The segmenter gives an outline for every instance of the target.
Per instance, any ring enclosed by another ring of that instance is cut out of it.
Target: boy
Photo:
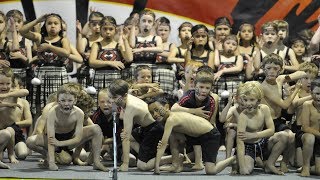
[[[238,88],[239,92],[238,92],[240,100],[244,107],[244,109],[239,116],[237,126],[237,156],[239,167],[240,174],[244,175],[251,174],[253,170],[256,156],[259,156],[263,159],[265,158],[260,156],[266,155],[267,148],[271,148],[272,146],[268,144],[268,138],[274,134],[274,126],[269,107],[263,104],[260,104],[261,100],[263,97],[263,93],[259,83],[253,81],[249,81],[244,84],[240,85],[241,87]]]
[[[313,154],[315,155],[315,171],[317,175],[320,175],[320,157],[319,159],[320,153],[320,125],[319,121],[320,113],[320,79],[318,78],[311,82],[311,88],[312,100],[306,101],[303,105],[301,117],[302,123],[302,131],[305,133],[302,135],[303,143],[303,164],[302,169],[301,176],[310,176],[310,160]]]
[[[262,66],[266,77],[262,84],[261,84],[264,95],[264,98],[262,99],[262,103],[267,105],[270,109],[272,118],[273,118],[275,126],[275,132],[280,132],[281,136],[283,136],[288,140],[283,144],[283,151],[286,147],[287,152],[284,152],[284,158],[281,164],[281,170],[284,172],[288,172],[287,164],[289,160],[290,153],[294,152],[294,135],[290,129],[286,124],[285,120],[282,119],[281,114],[282,109],[287,109],[291,104],[294,98],[299,91],[301,87],[301,83],[297,83],[295,88],[291,95],[290,95],[283,101],[282,88],[284,83],[297,80],[306,76],[306,73],[301,71],[297,71],[294,73],[287,75],[279,75],[282,70],[283,64],[283,60],[279,55],[275,54],[269,54],[263,58],[263,62]],[[272,171],[277,174],[281,173],[277,171],[273,165],[271,169],[273,169]],[[272,152],[270,157],[274,158],[273,156],[279,153],[279,152],[274,153]],[[273,149],[279,151],[281,148],[277,149]],[[281,151],[279,155],[282,153]]]
[[[225,160],[216,163],[216,159],[219,147],[220,135],[219,131],[207,120],[203,118],[189,113],[183,112],[171,112],[167,110],[159,102],[155,102],[149,105],[150,111],[157,112],[162,118],[161,122],[165,124],[165,128],[163,136],[161,140],[158,145],[157,155],[156,157],[154,174],[160,174],[159,163],[162,156],[167,146],[170,136],[170,146],[172,155],[173,163],[173,171],[179,172],[182,167],[181,161],[178,163],[179,149],[185,146],[181,144],[181,140],[178,140],[176,134],[174,135],[171,133],[173,132],[185,135],[186,140],[187,144],[193,145],[195,144],[200,145],[202,151],[206,174],[216,174],[220,172],[235,160],[235,157],[231,157]]]
[[[145,102],[138,98],[127,93],[129,89],[129,84],[123,80],[119,79],[114,81],[109,85],[108,90],[108,97],[110,98],[111,102],[122,108],[123,120],[124,128],[122,138],[123,162],[119,169],[122,171],[128,171],[129,160],[130,144],[130,139],[133,125],[137,124],[141,126],[141,133],[135,136],[136,141],[138,136],[141,141],[139,149],[137,167],[141,170],[150,170],[154,168],[154,163],[157,149],[157,145],[162,136],[163,132],[163,126],[155,121],[148,109],[148,106]]]

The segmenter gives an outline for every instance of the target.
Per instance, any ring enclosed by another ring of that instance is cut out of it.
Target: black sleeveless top
[[[26,68],[28,66],[28,62],[20,59],[9,59],[11,69],[12,68]],[[19,43],[19,50],[22,55],[27,56],[25,44],[25,37],[23,37]]]
[[[56,54],[49,50],[46,51],[37,53],[39,61],[38,63],[43,65],[44,66],[52,66],[63,67],[65,62],[67,58],[60,57]],[[60,37],[60,39],[56,42],[50,44],[57,47],[63,47],[62,44],[61,39],[62,41],[62,37]],[[44,37],[42,37],[41,40],[40,44],[44,43],[48,43],[49,42],[45,41]]]
[[[196,61],[201,62],[206,65],[208,65],[208,62],[209,58],[210,50],[204,50],[207,51],[207,56],[203,57],[194,56],[192,50],[190,51],[191,53],[191,59]]]
[[[157,61],[156,60],[157,53],[153,52],[138,52],[133,54],[134,63],[149,63],[153,64]],[[157,45],[155,40],[156,36],[154,36],[151,41],[146,41],[140,42],[138,41],[138,37],[136,37],[136,44],[135,48],[139,48],[144,47],[144,48],[149,47],[156,47]]]
[[[170,62],[169,64],[167,60],[169,59],[167,57],[163,56],[157,54],[156,58],[156,62],[154,63],[159,64],[164,64],[171,65]],[[170,52],[170,49],[172,45],[172,42],[169,46],[169,49],[167,50],[163,50],[166,52]]]
[[[123,62],[124,60],[120,51],[118,48],[118,43],[117,43],[115,48],[108,48],[102,49],[102,46],[100,42],[97,43],[99,48],[98,53],[98,58],[96,59],[103,61],[119,61]],[[96,70],[114,70],[114,68],[109,66],[105,67],[99,68],[96,68]]]
[[[9,58],[7,50],[8,46],[7,48],[8,40],[9,39],[5,38],[5,42],[2,49],[0,47],[0,59],[3,60],[8,60]]]

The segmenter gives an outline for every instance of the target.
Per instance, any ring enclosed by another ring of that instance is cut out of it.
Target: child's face
[[[254,33],[252,27],[253,26],[247,25],[243,25],[242,30],[241,28],[240,35],[241,39],[247,41],[251,41],[253,37],[254,34],[252,33]]]
[[[189,40],[191,37],[191,27],[187,26],[186,26],[182,28],[181,29],[179,33],[179,37],[182,39],[184,39]]]
[[[247,110],[247,112],[251,113],[255,111],[257,108],[260,102],[257,98],[251,95],[252,96],[244,96],[240,97],[241,104],[243,105],[243,108]]]
[[[116,31],[116,27],[112,25],[106,25],[102,27],[101,30],[101,36],[104,38],[112,39],[115,35]]]
[[[151,83],[152,81],[152,74],[150,70],[148,69],[143,69],[139,71],[137,78],[137,83]]]
[[[285,39],[287,35],[287,29],[285,28],[280,28],[278,32],[278,35],[281,40]]]
[[[170,27],[166,25],[160,25],[159,27],[158,25],[157,31],[157,35],[161,37],[162,39],[162,41],[167,41],[168,38],[170,33]]]
[[[190,79],[191,84],[193,84],[194,80],[195,79],[198,68],[199,67],[191,66],[193,65],[188,65],[187,67],[186,65],[185,72],[185,79],[188,80]]]
[[[305,54],[306,48],[303,42],[298,42],[300,41],[296,42],[291,46],[292,49],[296,55],[297,56],[303,56]]]
[[[151,32],[151,30],[154,24],[154,20],[153,16],[149,15],[144,14],[146,15],[141,16],[140,21],[140,31],[143,33],[147,33]]]
[[[90,29],[93,34],[100,34],[100,22],[102,19],[102,17],[98,17],[94,16],[90,19],[89,25]]]
[[[231,30],[229,26],[225,25],[218,25],[215,29],[216,38],[219,40],[224,40],[227,35],[230,35],[230,30]]]
[[[234,54],[234,53],[237,48],[238,43],[235,41],[231,39],[229,39],[225,41],[223,45],[224,51],[228,54]]]
[[[273,63],[269,63],[271,64],[266,64],[264,68],[264,72],[266,77],[266,79],[271,80],[275,80],[278,76],[281,70],[281,69],[280,65],[277,65]]]
[[[317,105],[320,105],[320,87],[314,87],[314,89],[312,91],[312,97],[314,101]]]
[[[303,78],[301,78],[302,89],[308,92],[312,89],[310,89],[311,87],[311,83],[316,77],[317,76],[309,72],[305,73],[307,74],[307,76]]]
[[[55,16],[49,16],[46,21],[46,29],[49,35],[58,35],[61,30],[61,22],[59,18]]]
[[[168,110],[169,110],[168,106],[164,106],[160,103],[158,102],[154,102],[149,105],[149,111],[155,120],[161,122],[163,118]]]
[[[70,113],[72,111],[73,107],[76,103],[76,99],[75,99],[74,95],[67,93],[61,93],[63,94],[59,94],[58,101],[59,106],[61,111],[64,113]]]
[[[9,92],[12,86],[12,82],[11,77],[7,77],[3,75],[0,75],[0,94],[7,93]]]
[[[195,86],[195,96],[198,101],[202,101],[206,99],[209,95],[212,87],[212,84],[211,83],[207,83],[197,82]]]
[[[264,42],[268,44],[269,45],[270,45],[276,42],[278,38],[277,32],[274,30],[267,30],[265,31],[264,31],[262,35]]]
[[[0,34],[5,30],[6,24],[6,23],[3,16],[0,16]]]
[[[99,107],[104,114],[106,115],[110,115],[112,112],[112,103],[111,103],[107,94],[107,93],[100,92],[98,98],[98,103]]]
[[[205,46],[207,44],[208,40],[208,33],[203,29],[198,29],[193,35],[194,41],[193,41],[196,46]]]

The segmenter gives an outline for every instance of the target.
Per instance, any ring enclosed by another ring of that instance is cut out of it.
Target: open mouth
[[[70,107],[66,107],[62,109],[64,109],[64,111],[70,111],[72,109]]]
[[[144,32],[148,32],[148,28],[147,30],[145,27]]]

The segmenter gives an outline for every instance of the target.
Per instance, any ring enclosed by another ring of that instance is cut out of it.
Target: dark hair
[[[183,27],[191,27],[192,29],[193,25],[189,22],[184,22],[179,26],[178,30],[180,34],[180,30],[181,31]]]
[[[117,26],[116,19],[115,21],[114,17],[110,16],[105,16],[105,18],[104,16],[100,22],[100,28],[102,28],[102,26],[109,24],[111,24],[115,26],[116,27]]]
[[[219,17],[215,20],[214,25],[216,27],[220,25],[225,25],[231,28],[231,24],[230,20],[226,17]]]
[[[60,20],[61,28],[58,34],[60,37],[63,37],[63,30],[62,23],[63,21],[60,15],[58,14],[52,13],[48,15],[42,27],[41,26],[41,30],[40,33],[42,37],[47,37],[48,35],[48,33],[46,29],[46,23],[48,18],[52,16],[54,16],[58,18]]]
[[[266,64],[271,64],[273,63],[280,66],[282,70],[283,64],[283,59],[277,54],[272,53],[268,55],[263,58],[262,63],[262,67],[264,68]]]
[[[160,25],[167,26],[168,26],[171,31],[171,29],[170,20],[167,18],[163,16],[159,18],[158,19],[159,26],[158,24],[157,29]]]
[[[94,16],[96,17],[100,17],[102,18],[105,16],[100,12],[97,11],[93,12],[90,14],[88,20],[89,18],[89,23]]]
[[[204,29],[207,33],[209,32],[208,28],[204,25],[202,24],[198,24],[194,26],[193,26],[191,30],[191,33],[193,37],[193,33],[200,29]],[[207,42],[204,47],[206,50],[210,50],[209,43],[208,45],[209,40],[208,38]],[[195,45],[193,41],[192,45],[192,49],[195,48]]]
[[[213,74],[212,75],[214,74],[214,70],[209,66],[208,65],[204,65],[200,67],[199,67],[197,71],[198,74],[200,72],[203,71]]]
[[[318,77],[312,81],[311,84],[311,91],[316,87],[320,87],[320,77]]]
[[[118,95],[123,96],[127,93],[128,93],[129,88],[129,84],[125,81],[121,79],[117,79],[110,83],[110,84],[108,88],[108,90],[113,96]]]
[[[21,11],[17,10],[18,9],[15,9],[11,10],[6,13],[6,17],[9,18],[10,17],[17,18],[21,18],[23,21],[23,17],[24,17]]]
[[[249,26],[251,27],[253,32],[253,36],[251,40],[250,41],[250,45],[258,46],[257,45],[257,37],[255,33],[255,26],[249,23],[244,23],[242,24],[241,24],[238,31],[241,32],[241,29],[245,26]],[[239,45],[242,46],[243,44],[241,36],[240,37]]]
[[[312,30],[308,29],[304,29],[300,31],[296,34],[301,38],[306,42],[312,41],[311,40],[312,36],[313,38],[314,32]]]
[[[22,80],[22,77],[18,74],[14,74],[12,79],[13,83],[13,87],[16,88],[15,85],[14,81],[15,82],[16,81],[20,87],[23,86],[24,86],[24,84]]]
[[[147,65],[140,65],[136,66],[134,73],[134,76],[136,80],[138,76],[140,71],[146,69],[152,71],[151,67],[150,67]]]
[[[151,104],[155,102],[159,102],[160,104],[164,106],[164,105],[169,104],[170,108],[171,108],[172,105],[176,102],[177,102],[177,101],[174,96],[167,93],[162,93],[164,94],[161,94],[151,98],[148,98],[146,101],[146,103],[150,105]]]

